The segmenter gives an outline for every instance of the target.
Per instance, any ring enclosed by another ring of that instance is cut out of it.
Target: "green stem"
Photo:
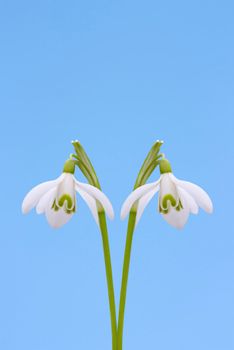
[[[102,237],[103,249],[105,263],[106,277],[108,290],[110,314],[112,335],[112,350],[117,350],[117,325],[116,314],[115,299],[113,281],[111,261],[110,251],[105,213],[103,209],[97,201],[98,210],[98,214],[101,233]],[[78,141],[72,142],[76,152],[77,153],[70,156],[75,158],[74,163],[79,167],[83,174],[91,185],[96,187],[101,190],[101,187],[98,178],[91,162],[87,154],[82,146]]]
[[[100,211],[98,214],[99,218],[100,228],[102,236],[102,239],[104,255],[106,273],[107,287],[108,287],[109,305],[111,322],[112,338],[112,350],[117,350],[117,327],[116,316],[115,299],[113,283],[111,260],[109,244],[107,227],[106,223],[106,219],[104,211]]]
[[[130,264],[132,241],[135,227],[137,211],[137,202],[130,212],[129,216],[127,232],[126,243],[125,247],[124,260],[122,274],[122,279],[120,296],[119,311],[118,319],[117,342],[117,350],[122,350],[123,339],[124,317],[126,300],[129,269]],[[160,148],[164,141],[156,141],[154,145],[153,145],[143,163],[141,168],[139,172],[134,186],[134,190],[139,187],[145,184],[149,177],[157,166],[159,165],[159,160],[164,154],[159,154]]]
[[[120,297],[119,311],[118,326],[118,331],[117,348],[118,350],[122,350],[123,337],[124,317],[125,307],[126,301],[127,287],[129,270],[131,253],[132,242],[135,225],[136,219],[136,211],[131,211],[129,216],[127,233],[125,249],[122,275],[122,279]]]

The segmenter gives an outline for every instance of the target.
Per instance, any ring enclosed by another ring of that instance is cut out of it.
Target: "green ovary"
[[[168,214],[170,208],[169,207],[168,203],[169,201],[171,205],[173,208],[174,206],[176,210],[179,211],[183,208],[182,204],[180,200],[179,201],[178,205],[175,204],[177,204],[176,200],[171,194],[167,194],[162,198],[161,205],[159,205],[159,212],[164,214]]]

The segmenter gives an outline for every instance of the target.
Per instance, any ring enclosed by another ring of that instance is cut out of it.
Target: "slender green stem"
[[[135,224],[136,218],[136,211],[131,211],[129,216],[127,233],[125,249],[122,275],[122,279],[120,297],[119,311],[118,324],[118,331],[117,348],[118,350],[122,350],[123,337],[124,317],[126,299],[128,278],[130,262],[131,252],[132,242]]]
[[[105,263],[106,277],[108,290],[109,304],[111,324],[112,336],[112,350],[117,350],[117,325],[116,314],[115,299],[113,281],[111,259],[110,250],[108,237],[108,233],[106,221],[105,213],[100,203],[97,202],[99,221],[102,238],[104,258]],[[96,187],[101,190],[101,187],[98,178],[91,162],[87,154],[82,146],[78,141],[71,142],[75,148],[76,154],[71,154],[71,158],[73,157],[75,158],[74,163],[79,167],[83,174],[91,185]]]
[[[110,316],[111,320],[112,338],[112,350],[117,350],[117,327],[116,316],[115,299],[113,283],[111,260],[109,244],[107,227],[106,223],[106,219],[104,211],[102,211],[98,213],[99,217],[100,229],[101,230],[103,247],[105,264],[106,272],[107,285],[108,289],[109,302]]]
[[[134,206],[130,212],[129,216],[127,234],[126,241],[122,274],[122,279],[120,296],[119,311],[118,319],[117,342],[117,350],[122,350],[123,339],[124,317],[126,300],[129,269],[130,263],[132,243],[133,235],[135,227],[137,211],[137,202]],[[145,159],[139,172],[134,186],[134,190],[139,187],[145,184],[148,179],[152,173],[159,164],[159,160],[164,154],[159,154],[160,148],[164,141],[156,141],[154,145],[153,145]]]

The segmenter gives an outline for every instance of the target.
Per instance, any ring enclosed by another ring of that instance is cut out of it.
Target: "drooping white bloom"
[[[22,212],[25,214],[29,212],[32,208],[36,207],[36,212],[40,214],[44,213],[50,225],[55,228],[59,228],[71,219],[76,210],[76,192],[78,192],[88,206],[96,222],[99,227],[98,208],[103,208],[109,218],[113,219],[114,213],[111,203],[104,193],[94,186],[77,181],[72,173],[68,172],[65,172],[55,180],[42,183],[32,189],[25,197],[22,204]]]
[[[131,193],[123,204],[121,211],[121,218],[124,219],[133,207],[137,210],[136,223],[137,224],[145,208],[156,193],[159,192],[158,201],[158,210],[169,224],[179,229],[184,227],[186,223],[190,213],[197,214],[200,207],[208,213],[212,213],[213,209],[212,201],[206,192],[200,187],[190,182],[179,180],[172,174],[170,166],[168,164],[164,163],[164,166],[166,170],[162,170],[163,166],[160,167],[161,173],[160,179],[158,181],[141,186]],[[167,162],[169,161],[163,160],[163,161]]]

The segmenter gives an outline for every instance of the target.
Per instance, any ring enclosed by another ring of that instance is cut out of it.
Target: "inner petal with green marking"
[[[71,214],[75,212],[76,210],[75,198],[74,201],[71,196],[68,194],[64,194],[58,199],[57,204],[55,199],[52,206],[52,208],[56,211],[57,211],[62,208],[67,214]]]
[[[179,200],[179,202],[177,206],[174,208],[178,211],[179,211],[184,208],[183,207],[181,200]]]
[[[180,200],[178,202],[172,194],[167,194],[162,197],[159,204],[159,212],[165,214],[167,214],[169,211],[171,207],[173,207],[178,211],[179,211],[183,208],[182,204]]]

